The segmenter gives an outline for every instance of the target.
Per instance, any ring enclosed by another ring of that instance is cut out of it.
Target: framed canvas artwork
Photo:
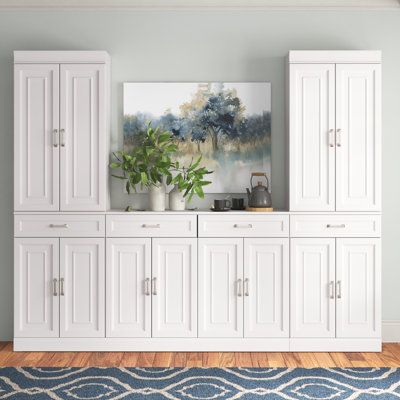
[[[179,160],[187,162],[201,154],[203,158],[202,164],[214,171],[212,178],[213,183],[205,188],[208,193],[243,193],[248,186],[251,172],[266,172],[271,179],[271,84],[267,82],[250,82],[184,83],[129,83],[124,83],[124,118],[123,122],[125,151],[135,146],[138,133],[144,130],[149,122],[155,127],[172,132],[178,144],[179,151],[177,156]]]

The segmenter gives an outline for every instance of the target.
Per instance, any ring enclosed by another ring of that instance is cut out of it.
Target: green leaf
[[[126,183],[126,190],[129,195],[130,193],[130,183],[128,180]]]

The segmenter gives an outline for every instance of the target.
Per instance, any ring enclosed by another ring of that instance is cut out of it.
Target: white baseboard
[[[383,342],[400,342],[400,320],[394,320],[392,321],[383,321],[382,324],[382,338]]]

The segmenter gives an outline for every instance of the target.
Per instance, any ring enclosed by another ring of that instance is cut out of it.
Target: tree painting
[[[209,193],[243,193],[248,185],[251,171],[264,171],[271,177],[271,85],[266,82],[250,82],[246,83],[124,83],[124,117],[123,121],[124,145],[126,150],[137,145],[139,137],[151,120],[152,125],[173,132],[179,150],[178,158],[186,162],[202,153],[204,164],[215,172],[212,176],[213,183],[206,188]]]

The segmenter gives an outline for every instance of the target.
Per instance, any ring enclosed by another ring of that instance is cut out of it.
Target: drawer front
[[[291,215],[290,224],[290,232],[292,237],[379,237],[381,234],[381,219],[380,215],[344,215]]]
[[[285,215],[232,215],[199,215],[199,237],[289,237],[289,217]]]
[[[52,215],[14,215],[14,235],[17,237],[103,237],[105,234],[105,215]]]
[[[108,215],[106,219],[106,225],[107,237],[197,237],[197,219],[196,215]]]

